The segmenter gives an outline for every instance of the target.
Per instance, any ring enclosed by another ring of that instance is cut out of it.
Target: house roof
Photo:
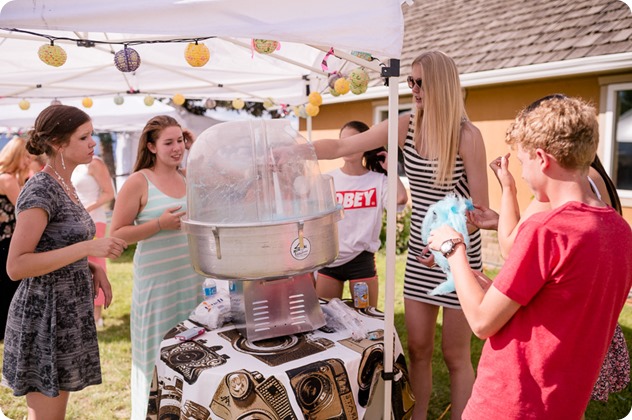
[[[462,75],[466,74],[623,53],[632,53],[632,14],[629,6],[618,0],[417,0],[410,6],[403,5],[405,31],[401,65],[402,75],[409,74],[412,60],[423,51],[435,49],[443,51],[454,59]]]

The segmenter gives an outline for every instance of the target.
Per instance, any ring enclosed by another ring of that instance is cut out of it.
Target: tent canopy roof
[[[400,57],[404,30],[400,0],[322,0],[318,2],[302,2],[242,0],[111,0],[107,2],[88,2],[77,0],[15,0],[6,4],[0,13],[0,65],[3,75],[0,85],[0,103],[17,103],[23,98],[32,102],[88,96],[110,96],[132,92],[167,98],[179,93],[188,98],[230,100],[237,98],[259,102],[271,97],[277,104],[297,105],[306,102],[306,83],[312,90],[325,91],[329,72],[338,71],[346,72],[360,65],[379,70],[378,61],[368,62],[348,54],[354,51],[369,52],[381,62]],[[203,41],[211,51],[210,61],[203,67],[193,68],[185,61],[184,50],[188,42],[171,42],[177,39],[208,38]],[[112,59],[114,53],[133,41],[148,41],[131,47],[139,53],[142,65],[134,72],[124,73],[117,70]],[[38,60],[37,49],[50,41],[41,35],[56,37],[55,44],[65,49],[69,58],[62,67],[52,67]],[[279,40],[282,47],[270,56],[253,52],[250,46],[252,38]],[[324,71],[321,65],[325,52],[331,47],[346,60],[330,56]],[[97,41],[93,47],[78,46],[77,39]]]

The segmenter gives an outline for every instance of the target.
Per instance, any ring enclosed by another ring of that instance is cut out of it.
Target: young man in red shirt
[[[627,222],[614,210],[602,202],[593,194],[586,174],[598,146],[598,124],[594,108],[579,99],[553,95],[533,103],[519,114],[508,131],[506,142],[517,148],[517,156],[522,165],[522,176],[538,200],[550,204],[552,210],[534,214],[522,224],[505,264],[493,282],[469,268],[461,235],[446,225],[430,233],[428,248],[443,252],[448,259],[461,305],[468,322],[477,336],[486,339],[472,395],[463,414],[463,419],[580,419],[586,408],[620,313],[632,284],[632,232]]]

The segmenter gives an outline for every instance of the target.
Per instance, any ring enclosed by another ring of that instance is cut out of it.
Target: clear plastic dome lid
[[[321,174],[313,146],[284,120],[248,120],[222,123],[211,127],[200,134],[190,150],[187,162],[187,218],[192,222],[206,223],[219,225],[281,222],[325,214],[337,209],[334,186],[330,176]]]

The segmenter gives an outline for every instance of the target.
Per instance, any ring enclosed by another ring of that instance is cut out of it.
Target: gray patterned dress
[[[5,337],[2,383],[12,388],[15,396],[22,396],[29,392],[39,392],[50,397],[58,396],[60,391],[79,391],[87,386],[101,383],[101,372],[97,336],[93,316],[93,286],[87,260],[83,258],[60,269],[38,277],[24,279],[17,290],[10,307]],[[60,248],[93,238],[95,234],[95,226],[91,218],[82,205],[74,203],[55,179],[46,173],[40,172],[33,176],[26,184],[19,196],[16,207],[17,213],[32,208],[42,208],[48,215],[48,223],[36,248],[36,253]]]

